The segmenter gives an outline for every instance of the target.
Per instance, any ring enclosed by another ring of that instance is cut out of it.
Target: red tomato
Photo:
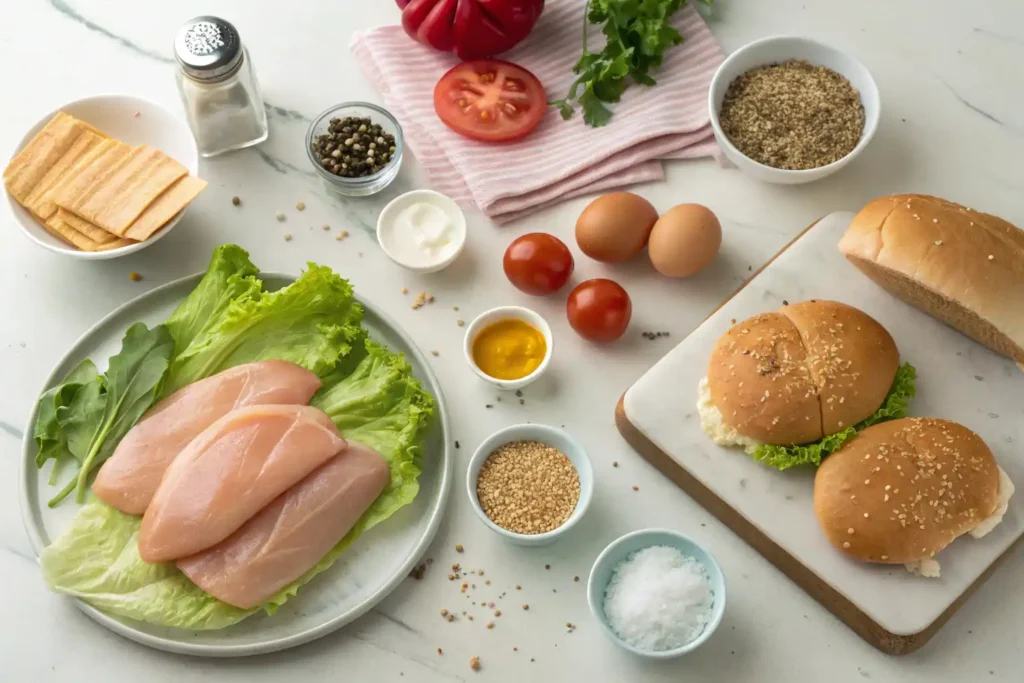
[[[498,60],[478,60],[457,65],[445,74],[434,87],[434,108],[441,120],[456,133],[475,140],[490,142],[503,142],[517,140],[528,134],[539,124],[547,109],[547,99],[543,87],[534,75],[518,65]]]
[[[631,301],[626,291],[615,282],[607,279],[592,279],[579,284],[569,295],[567,305],[567,314],[570,324],[579,335],[588,340],[602,343],[615,341],[623,335],[629,325],[632,310]]]
[[[544,0],[396,0],[402,11],[402,24],[409,37],[443,52],[453,51],[462,60],[485,58],[507,51],[526,37],[532,30],[544,8]]]
[[[569,250],[563,242],[550,234],[542,233],[530,233],[515,239],[506,250],[503,261],[504,272],[512,284],[523,292],[537,296],[550,294],[563,287],[574,270],[574,260]]]

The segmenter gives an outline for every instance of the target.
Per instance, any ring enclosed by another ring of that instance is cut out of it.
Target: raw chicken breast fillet
[[[157,563],[186,557],[217,544],[226,538],[277,497],[345,448],[347,444],[329,417],[321,410],[306,406],[250,406],[234,411],[217,421],[190,443],[168,468],[142,520],[138,543],[140,556],[146,562]]]
[[[125,513],[141,515],[149,505],[166,470],[177,455],[199,434],[216,421],[234,409],[252,405],[291,404],[305,405],[322,384],[315,374],[291,362],[280,360],[270,360],[237,366],[182,388],[156,404],[122,439],[114,453],[100,469],[92,488],[99,499]]]
[[[390,466],[380,453],[361,444],[350,441],[348,447],[276,499],[224,541],[193,556],[178,560],[177,567],[204,591],[229,604],[246,610],[261,604],[314,566],[345,536],[384,489],[390,480]]]

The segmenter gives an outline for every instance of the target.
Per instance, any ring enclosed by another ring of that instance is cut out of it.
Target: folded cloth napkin
[[[436,189],[467,205],[473,205],[500,224],[578,195],[664,178],[659,159],[703,157],[718,152],[708,123],[707,100],[711,78],[724,56],[700,15],[689,5],[677,14],[674,23],[686,40],[682,45],[669,49],[662,67],[653,74],[658,85],[649,87],[633,84],[616,106],[610,123],[600,129],[584,125],[580,111],[568,122],[552,107],[537,128],[523,140],[509,144],[490,144],[469,140],[449,130],[433,112],[433,88],[442,75],[459,61],[452,55],[435,51],[412,40],[400,26],[386,26],[355,35],[350,48],[357,63],[382,94],[389,108],[403,126],[406,142],[425,169]],[[563,98],[574,78],[572,68],[581,55],[584,3],[580,0],[550,0],[539,22],[528,39],[500,58],[525,66],[545,85],[549,100]],[[591,42],[601,39],[599,27],[591,26]]]

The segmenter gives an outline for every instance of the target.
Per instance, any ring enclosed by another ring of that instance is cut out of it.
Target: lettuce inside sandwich
[[[703,430],[720,446],[739,446],[764,466],[782,470],[801,465],[817,466],[861,430],[880,422],[904,417],[915,390],[916,371],[909,363],[901,365],[896,344],[885,328],[861,310],[835,301],[812,300],[784,306],[780,310],[759,314],[734,325],[718,340],[710,356],[707,377],[700,382],[698,407]]]

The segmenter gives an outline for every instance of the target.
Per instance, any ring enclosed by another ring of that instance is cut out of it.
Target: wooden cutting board
[[[627,390],[617,406],[616,421],[621,434],[643,456],[864,639],[888,654],[905,654],[920,648],[988,577],[1024,533],[1024,374],[1010,361],[991,352],[961,334],[887,294],[845,261],[836,247],[853,214],[837,212],[822,219],[804,231],[697,328]],[[858,307],[880,321],[895,338],[903,360],[918,368],[917,396],[910,406],[912,415],[942,417],[960,422],[980,434],[1019,489],[1002,523],[984,539],[961,538],[935,557],[941,565],[941,578],[928,579],[912,575],[899,566],[868,565],[845,557],[826,541],[813,514],[813,470],[779,472],[765,468],[737,449],[716,447],[701,430],[696,407],[698,382],[706,374],[707,360],[715,341],[737,320],[780,307],[784,300],[792,302],[814,298],[835,299]]]

